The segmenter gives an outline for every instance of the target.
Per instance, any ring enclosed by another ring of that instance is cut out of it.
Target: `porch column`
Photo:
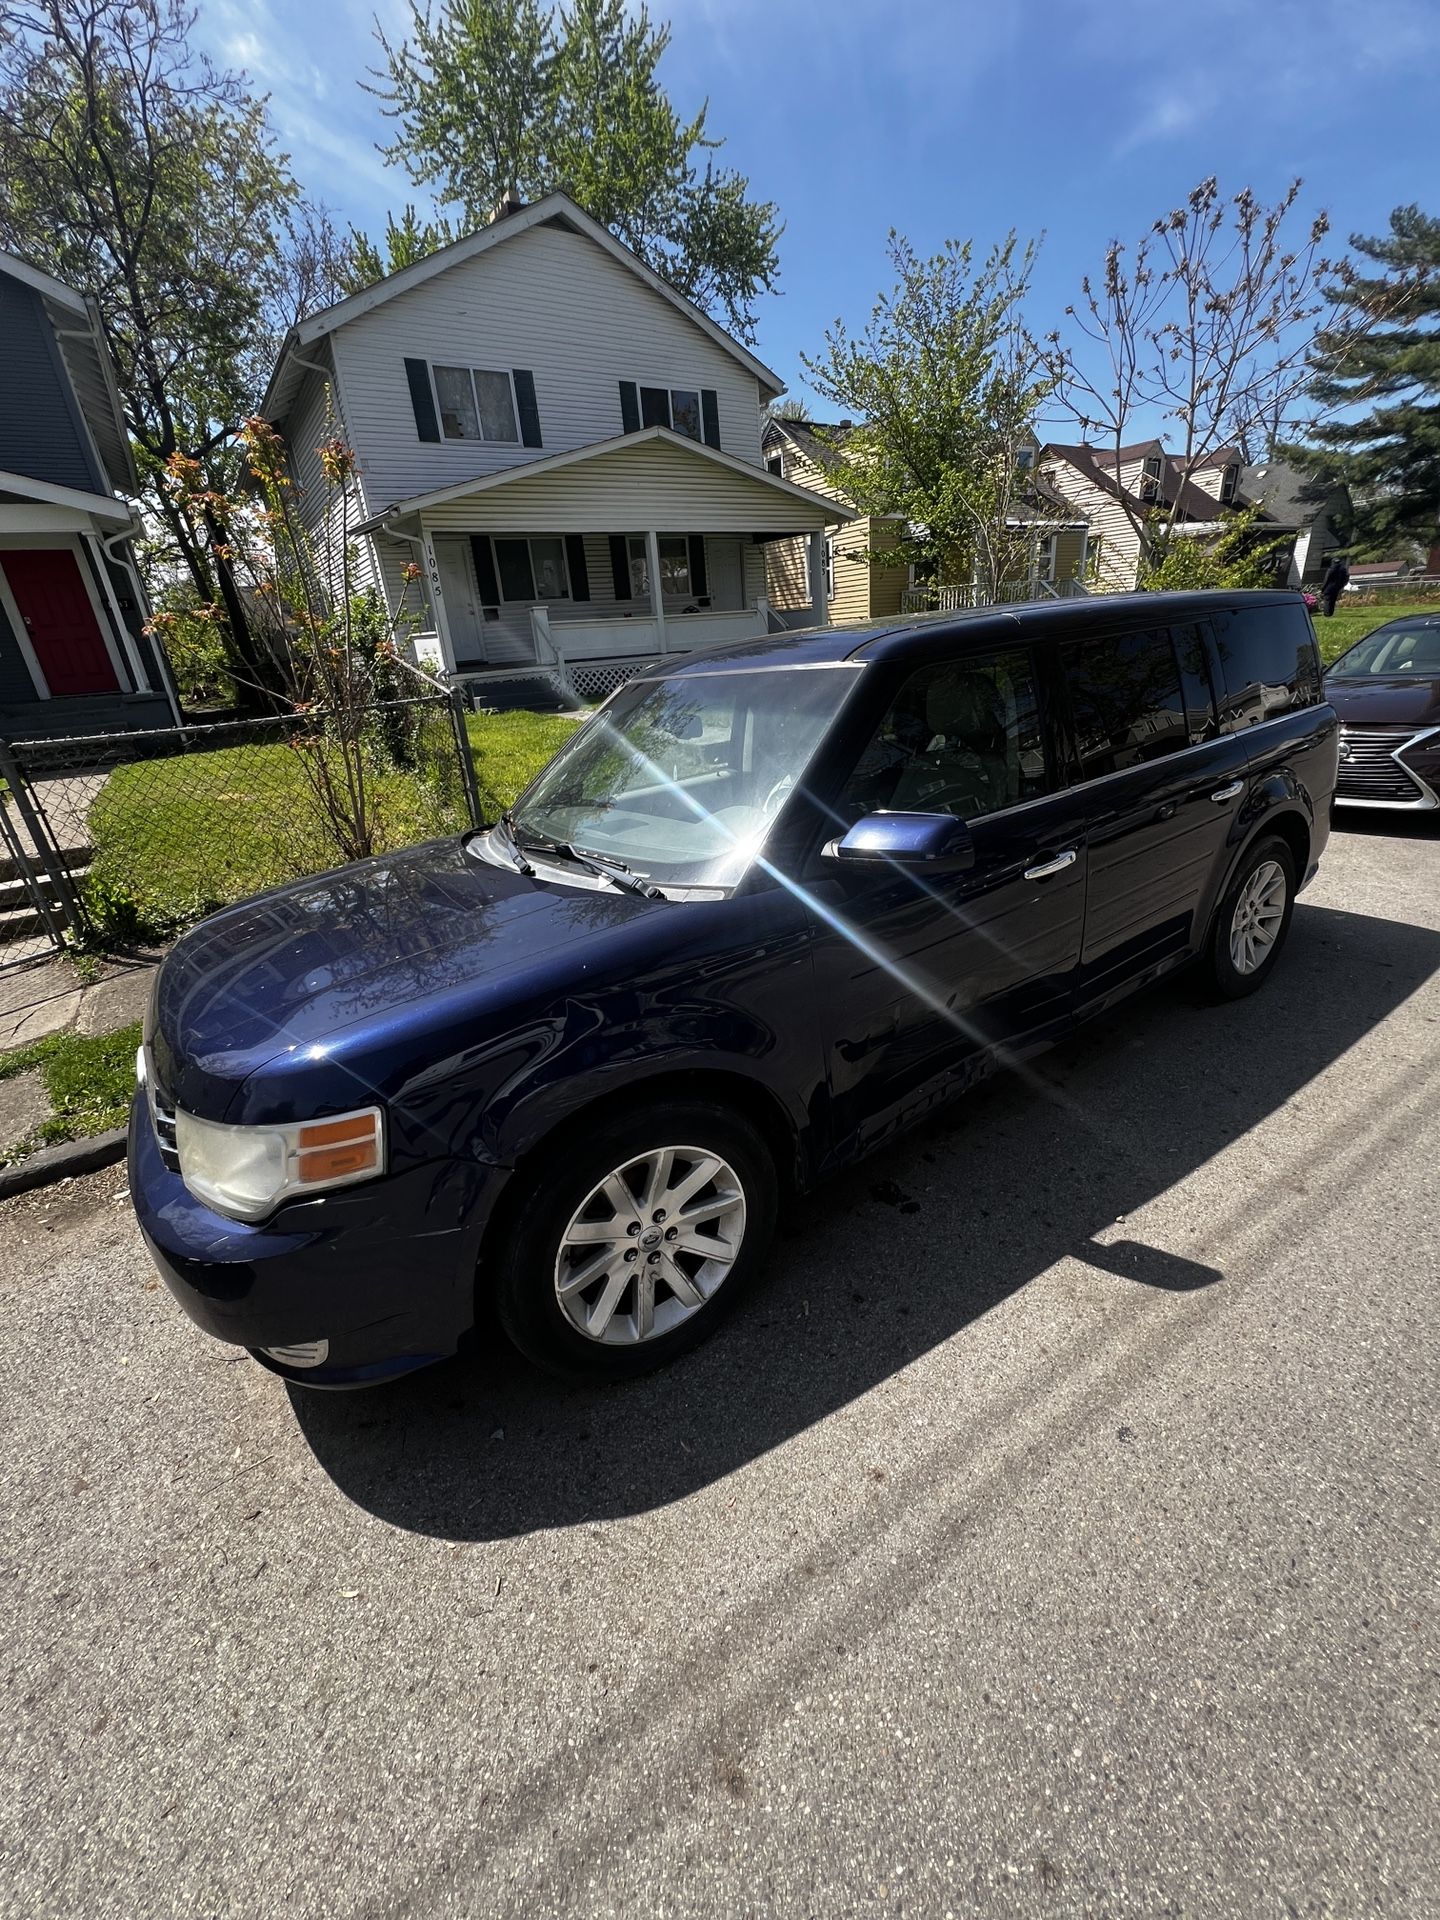
[[[432,534],[428,529],[422,528],[420,541],[427,592],[439,642],[445,670],[452,675],[456,672],[456,658],[452,643],[436,554]]]
[[[1083,589],[1086,585],[1088,574],[1088,553],[1089,531],[1087,522],[1082,531],[1080,556],[1075,577]]]
[[[817,626],[827,624],[829,608],[826,580],[825,547],[828,533],[823,529],[811,532],[808,538],[809,581],[813,622]]]
[[[663,656],[667,651],[657,533],[648,530],[645,535],[647,558],[647,569],[650,583],[652,616],[655,624],[659,651]]]

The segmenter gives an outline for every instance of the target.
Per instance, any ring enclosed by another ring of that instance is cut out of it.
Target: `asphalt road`
[[[495,1353],[371,1395],[304,1397],[195,1331],[150,1276],[115,1172],[0,1207],[0,1912],[7,1916],[760,1915],[1431,1916],[1440,1911],[1436,1589],[1440,838],[1418,831],[1337,834],[1277,978],[1246,1004],[1215,1010],[1173,984],[1048,1055],[1031,1085],[1007,1079],[804,1207],[751,1300],[713,1343],[660,1378],[606,1394],[559,1389]]]

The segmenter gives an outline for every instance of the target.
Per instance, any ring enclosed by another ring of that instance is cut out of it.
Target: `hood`
[[[221,1118],[244,1081],[272,1061],[305,1059],[315,1090],[325,1061],[352,1066],[357,1052],[415,1055],[425,1030],[502,1011],[571,964],[562,957],[575,943],[648,917],[658,906],[634,894],[548,884],[485,863],[457,838],[383,856],[265,894],[208,919],[178,943],[164,963],[156,986],[150,1039],[161,1084],[187,1110]]]
[[[1440,680],[1412,676],[1368,677],[1349,680],[1338,677],[1326,677],[1325,695],[1343,723],[1368,726],[1423,726],[1440,723]]]

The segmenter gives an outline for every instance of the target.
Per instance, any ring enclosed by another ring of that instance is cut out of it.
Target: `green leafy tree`
[[[343,290],[348,293],[360,291],[382,278],[414,264],[453,242],[457,235],[449,223],[442,219],[425,221],[412,204],[407,204],[398,222],[388,215],[383,249],[363,233],[351,227],[348,251],[341,265],[339,276]]]
[[[488,221],[508,192],[530,201],[562,188],[680,292],[721,318],[742,338],[753,339],[755,300],[776,283],[779,228],[774,205],[750,199],[748,179],[714,163],[719,141],[707,132],[707,106],[687,121],[676,113],[656,73],[671,36],[667,25],[655,26],[643,5],[633,14],[621,0],[571,0],[554,12],[532,0],[440,0],[438,7],[413,2],[409,33],[395,42],[376,29],[384,60],[373,88],[396,132],[380,150],[437,198],[443,225],[472,229]],[[375,265],[381,250],[369,246],[364,262]]]
[[[826,333],[824,354],[802,359],[811,388],[857,421],[824,460],[829,479],[864,513],[898,521],[899,542],[884,554],[887,565],[909,563],[936,580],[972,580],[991,593],[1029,568],[1029,541],[1007,525],[1027,486],[1022,450],[1033,445],[1030,427],[1050,385],[1042,354],[1025,329],[1022,310],[1037,250],[1012,234],[977,266],[970,243],[951,240],[932,258],[918,256],[907,240],[892,231],[888,248],[898,283],[879,298],[863,331],[852,335],[841,319]]]
[[[1327,417],[1313,432],[1310,445],[1290,450],[1290,457],[1313,477],[1313,492],[1341,483],[1349,487],[1355,513],[1354,552],[1383,558],[1410,540],[1432,544],[1440,515],[1440,220],[1409,204],[1393,210],[1385,237],[1351,236],[1354,251],[1382,271],[1369,275],[1360,270],[1337,288],[1334,296],[1345,317],[1358,316],[1364,324],[1325,329],[1316,340],[1311,398]]]
[[[214,506],[234,464],[234,436],[260,396],[280,336],[305,310],[334,296],[338,249],[324,216],[306,203],[268,129],[265,103],[189,47],[194,15],[176,0],[0,0],[0,244],[94,297],[117,372],[124,414],[142,476],[147,516],[166,538],[150,544],[160,573],[188,575],[195,605],[217,609],[216,628],[238,683],[256,699],[262,672],[232,561],[231,534]],[[163,483],[176,456],[199,462],[208,483],[188,502]]]
[[[1186,533],[1182,524],[1172,524],[1163,515],[1156,517],[1138,584],[1143,591],[1182,591],[1227,588],[1263,588],[1276,586],[1278,572],[1291,547],[1293,536],[1287,532],[1276,536],[1264,520],[1262,506],[1256,502],[1234,511],[1220,510],[1225,527],[1218,537],[1202,537]]]

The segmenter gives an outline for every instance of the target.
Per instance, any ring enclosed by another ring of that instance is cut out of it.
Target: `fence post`
[[[452,726],[472,826],[478,828],[485,826],[482,813],[478,786],[468,729],[466,725],[467,697],[461,687],[455,687],[448,695]]]
[[[84,917],[59,850],[52,843],[48,827],[31,798],[9,743],[0,739],[0,777],[8,787],[21,821],[30,837],[32,845],[56,892],[57,902],[66,921],[77,937],[83,937],[85,929]]]

